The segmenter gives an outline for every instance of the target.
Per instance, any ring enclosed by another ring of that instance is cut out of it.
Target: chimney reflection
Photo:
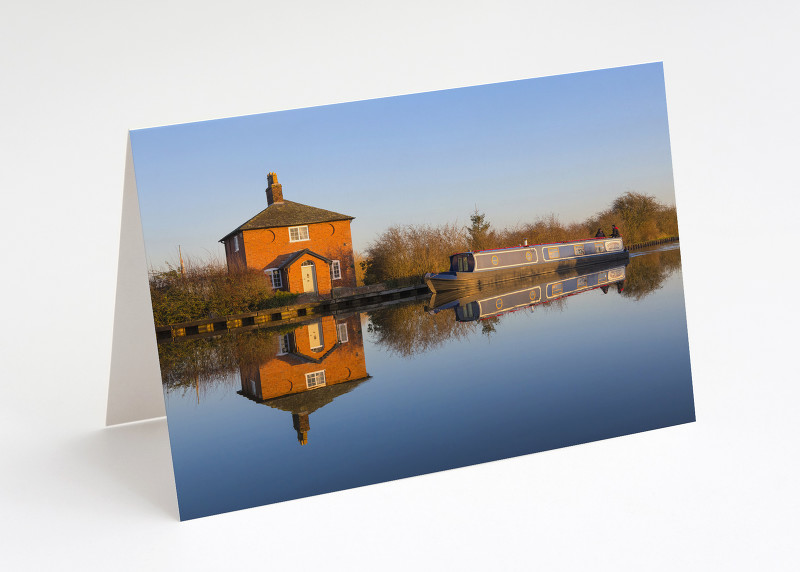
[[[239,394],[265,405],[291,413],[293,426],[300,444],[307,445],[310,428],[310,415],[339,396],[349,392],[369,378],[367,374],[360,314],[354,314],[347,317],[324,316],[315,321],[300,326],[292,331],[275,337],[274,354],[261,356],[264,360],[240,365],[241,389]]]

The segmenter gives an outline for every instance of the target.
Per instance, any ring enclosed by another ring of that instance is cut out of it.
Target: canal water
[[[428,301],[394,305],[368,312],[328,317],[279,331],[258,331],[215,338],[158,344],[181,519],[188,519],[522,455],[695,421],[679,248],[677,244],[632,255],[622,278],[610,271],[572,279],[586,286],[569,296],[547,298],[554,286],[547,286],[537,304],[503,313],[445,307],[435,312]]]

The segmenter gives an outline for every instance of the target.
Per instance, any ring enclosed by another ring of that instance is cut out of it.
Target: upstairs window
[[[333,260],[331,263],[331,279],[336,280],[341,279],[341,273],[340,264],[339,260]]]
[[[296,227],[289,227],[289,232],[290,242],[293,242],[309,240],[308,226],[298,226]]]
[[[307,388],[310,389],[316,387],[323,386],[326,384],[325,375],[325,370],[314,372],[305,374]]]
[[[337,335],[339,343],[344,343],[348,342],[348,332],[346,323],[337,324]]]
[[[239,250],[239,244],[238,235],[235,235],[233,238],[233,250],[234,252],[238,252]]]

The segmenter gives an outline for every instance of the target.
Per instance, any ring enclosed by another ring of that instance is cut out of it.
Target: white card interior
[[[165,416],[165,407],[163,398],[155,332],[148,284],[145,252],[131,144],[128,136],[123,195],[118,269],[106,425],[114,425]]]

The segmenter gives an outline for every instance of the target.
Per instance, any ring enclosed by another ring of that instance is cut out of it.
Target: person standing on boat
[[[602,229],[603,228],[598,228],[595,238],[605,238],[606,235]]]
[[[620,233],[619,230],[615,224],[613,225],[612,226],[612,232],[611,237],[613,238],[620,237]]]

